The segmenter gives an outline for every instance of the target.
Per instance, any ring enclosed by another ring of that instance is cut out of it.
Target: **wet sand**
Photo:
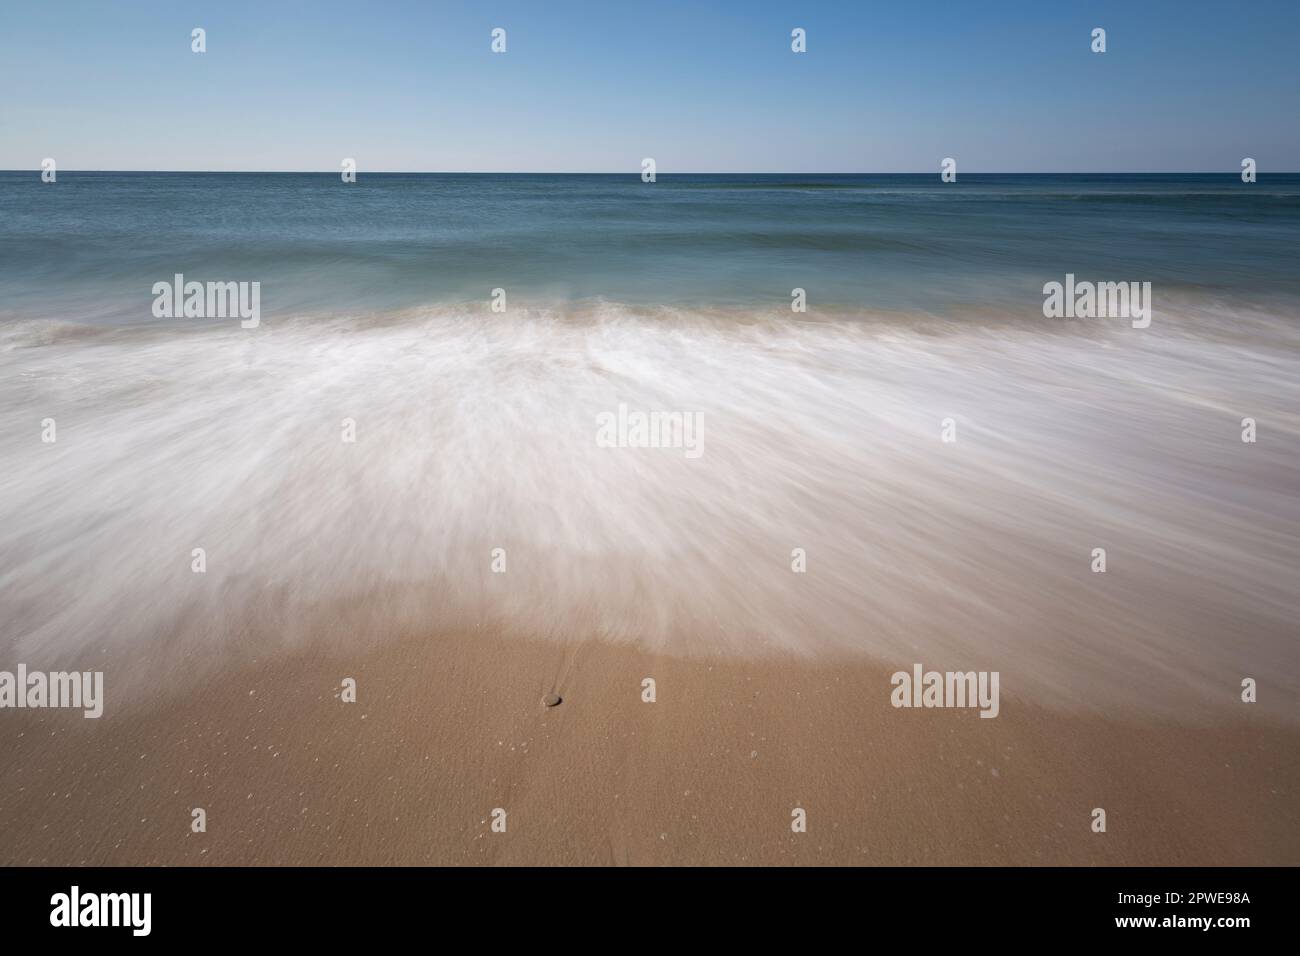
[[[982,720],[975,710],[906,710],[890,707],[889,667],[857,658],[684,658],[601,641],[522,641],[485,631],[458,635],[414,635],[343,652],[338,642],[253,660],[251,639],[222,667],[126,701],[112,698],[99,721],[68,711],[7,711],[0,723],[0,859],[9,864],[523,864],[948,864],[1299,865],[1300,732],[1243,703],[1195,723],[1138,715],[1057,712],[1019,699],[1004,675],[1000,715]],[[338,698],[344,677],[358,681],[355,704]],[[207,811],[207,833],[190,832],[194,807]],[[1107,833],[1090,830],[1094,807],[1107,810]],[[791,832],[793,809],[807,811],[807,833]],[[506,810],[506,833],[490,830],[495,808]],[[646,676],[656,681],[656,702],[641,700]],[[541,704],[551,690],[564,698],[554,709]]]

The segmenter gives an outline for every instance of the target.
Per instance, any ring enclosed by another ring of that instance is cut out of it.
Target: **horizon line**
[[[585,176],[598,175],[640,177],[640,170],[612,171],[578,170],[358,170],[355,175],[559,175]],[[307,175],[341,175],[338,169],[311,170],[247,169],[165,169],[89,168],[57,167],[59,173],[139,173]],[[1057,170],[1020,171],[1014,170],[957,172],[957,176],[1011,175],[1240,175],[1240,169],[1216,170]],[[656,176],[752,175],[756,176],[923,175],[942,175],[940,170],[912,171],[752,171],[748,170],[704,171],[681,170],[669,172],[657,171]],[[1256,175],[1300,175],[1300,170],[1259,170]],[[0,173],[42,173],[41,167],[0,169]]]

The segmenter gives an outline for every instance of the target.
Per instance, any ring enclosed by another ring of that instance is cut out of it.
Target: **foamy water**
[[[890,666],[1001,670],[1003,693],[1065,707],[1126,708],[1196,714],[1236,704],[1241,676],[1260,680],[1260,708],[1294,720],[1300,663],[1296,642],[1300,541],[1295,317],[1164,312],[1145,333],[1119,322],[918,324],[632,309],[607,303],[582,310],[513,309],[505,316],[452,306],[335,322],[284,321],[245,331],[236,323],[105,330],[16,321],[0,327],[0,615],[4,658],[37,666],[104,667],[110,688],[147,676],[182,684],[220,657],[248,658],[283,647],[487,628],[556,641],[616,640],[684,654],[865,654]],[[703,455],[691,460],[679,449],[597,447],[597,416],[619,407],[701,414]],[[1258,420],[1258,443],[1240,441],[1244,416]],[[1091,573],[1092,548],[1107,548],[1107,573]],[[206,549],[207,573],[191,572],[192,549]],[[942,419],[956,420],[957,442],[941,442]],[[40,441],[44,418],[56,419],[57,442]],[[794,548],[806,550],[807,573],[791,571]],[[506,573],[492,573],[495,548],[505,549]],[[355,419],[356,443],[341,440],[345,418]]]

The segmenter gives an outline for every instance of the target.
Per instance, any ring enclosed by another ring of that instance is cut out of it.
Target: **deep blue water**
[[[440,302],[485,301],[494,287],[506,288],[511,304],[597,297],[632,303],[784,306],[793,287],[806,288],[811,306],[958,313],[971,307],[1037,313],[1043,283],[1072,272],[1084,279],[1150,281],[1158,290],[1288,306],[1300,299],[1300,174],[1262,174],[1256,184],[1243,184],[1237,174],[1141,175],[961,175],[957,184],[942,184],[937,175],[664,175],[651,185],[631,175],[367,174],[347,185],[335,174],[275,174],[60,172],[56,184],[43,184],[37,171],[0,172],[0,313],[6,316],[126,321],[149,318],[152,284],[183,272],[187,279],[261,281],[263,315],[386,310]]]

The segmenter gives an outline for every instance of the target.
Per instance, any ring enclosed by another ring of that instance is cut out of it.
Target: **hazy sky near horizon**
[[[953,156],[960,171],[1236,171],[1249,155],[1263,172],[1300,170],[1299,4],[1295,0],[1066,2],[1062,0],[844,2],[506,2],[225,0],[218,2],[67,0],[49,4],[0,0],[0,169],[35,169],[49,156],[63,169],[338,170],[342,157],[355,157],[359,170],[639,172],[642,157],[655,157],[659,172],[926,172]],[[790,32],[806,28],[808,53],[791,53]],[[207,53],[190,52],[193,27],[207,29]],[[490,52],[492,28],[507,30],[508,52]],[[1107,53],[1090,52],[1091,30],[1107,29]]]

